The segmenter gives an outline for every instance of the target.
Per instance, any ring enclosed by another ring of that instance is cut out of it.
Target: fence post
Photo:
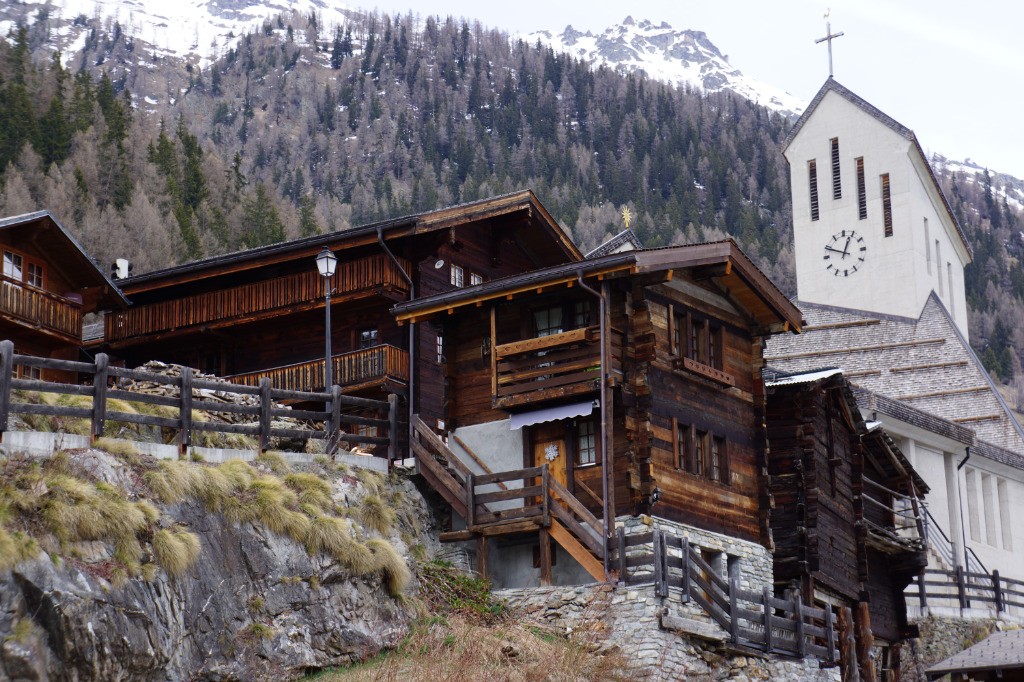
[[[764,617],[764,636],[766,649],[766,653],[770,654],[773,650],[772,639],[772,610],[771,606],[772,592],[770,585],[764,585],[762,591],[762,602]]]
[[[963,566],[956,566],[955,577],[957,585],[959,605],[961,609],[967,608],[969,604],[966,598],[966,591],[964,571]]]
[[[831,607],[828,603],[823,604],[824,612],[824,622],[827,646],[828,650],[828,663],[836,663],[836,635],[834,626],[833,615]]]
[[[180,422],[181,426],[179,434],[179,455],[184,455],[191,444],[192,424],[192,368],[183,365],[181,374],[180,399]]]
[[[624,526],[619,526],[616,530],[618,548],[617,546],[619,569],[619,581],[624,584],[628,584],[628,580],[626,560],[626,538]]]
[[[793,606],[795,619],[795,634],[797,650],[800,657],[804,657],[806,652],[806,645],[804,633],[804,627],[801,596],[799,590],[794,590]]]
[[[11,385],[14,369],[13,359],[14,351],[13,341],[3,339],[0,343],[0,433],[7,431],[11,394]]]
[[[992,580],[995,603],[997,614],[1003,611],[1003,602],[999,572],[997,569],[992,571]]]
[[[728,587],[730,627],[730,638],[733,643],[738,643],[739,639],[739,626],[738,603],[737,592],[739,588],[738,582],[734,575],[729,577]]]
[[[471,528],[475,523],[475,502],[474,498],[475,476],[471,471],[466,474],[466,489],[465,493],[466,497],[467,515],[467,527]]]
[[[95,360],[95,366],[93,382],[93,409],[90,432],[90,443],[95,443],[96,439],[104,435],[104,429],[106,412],[107,382],[109,359],[106,353],[97,353]]]
[[[545,528],[550,527],[550,484],[548,463],[542,464],[542,497],[541,502],[542,510],[542,523]],[[523,502],[525,507],[527,502],[524,498]],[[522,485],[526,485],[525,479]]]
[[[687,535],[681,539],[682,561],[682,590],[681,603],[688,603],[690,598],[690,544]]]
[[[388,454],[389,466],[397,459],[398,421],[398,395],[391,392],[388,396],[389,413],[388,416],[389,421],[388,432],[389,443],[388,446]]]
[[[922,610],[927,607],[926,584],[926,569],[922,569],[918,575],[919,597],[920,606]]]
[[[263,453],[268,447],[270,442],[271,416],[271,383],[269,377],[263,377],[260,381],[259,389],[260,393],[260,418],[259,453]]]

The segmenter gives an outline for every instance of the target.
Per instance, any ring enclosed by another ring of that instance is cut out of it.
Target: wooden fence
[[[758,592],[742,589],[738,576],[723,577],[701,555],[698,547],[690,544],[687,538],[663,532],[658,529],[643,534],[626,535],[624,528],[618,528],[617,561],[620,580],[628,585],[653,582],[656,594],[667,599],[670,595],[669,588],[679,588],[682,604],[692,600],[726,632],[731,643],[766,652],[802,657],[812,655],[831,663],[838,663],[837,632],[831,609],[804,605],[798,592],[791,600],[774,597],[771,585],[766,585]]]
[[[110,366],[106,354],[98,354],[93,364],[13,354],[13,342],[0,340],[0,433],[8,431],[10,414],[53,416],[88,420],[90,438],[103,436],[106,421],[114,421],[176,430],[179,447],[182,453],[192,444],[194,434],[201,432],[236,434],[256,437],[260,451],[267,449],[272,438],[325,439],[331,453],[340,443],[386,446],[389,460],[395,459],[396,437],[401,428],[398,418],[397,396],[391,395],[387,402],[342,395],[338,386],[333,386],[331,394],[273,389],[268,378],[257,387],[194,378],[190,368],[184,367],[178,377]],[[17,366],[63,371],[85,377],[85,384],[74,384],[14,378]],[[89,405],[44,404],[20,401],[16,390],[49,393],[61,396],[82,396],[90,398]],[[166,387],[179,395],[166,395],[127,391],[118,387],[119,380],[143,381]],[[194,411],[241,415],[248,423],[230,423],[198,420]],[[257,404],[246,405],[211,399],[213,393],[257,396]],[[308,429],[274,427],[273,419],[283,417],[313,422],[315,427]],[[108,401],[113,399],[148,406],[150,414],[111,409]],[[323,405],[323,409],[291,409],[274,405],[283,399]]]
[[[1019,609],[1016,615],[1024,615],[1024,581],[1001,577],[998,570],[987,573],[979,573],[958,568],[951,570],[926,568],[908,588],[907,595],[911,596],[915,590],[922,609],[932,605],[965,609],[974,608],[994,609],[996,614],[1006,613],[1010,608]]]

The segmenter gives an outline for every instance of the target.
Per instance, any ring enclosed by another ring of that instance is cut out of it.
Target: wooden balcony
[[[5,276],[0,275],[0,314],[24,326],[35,328],[46,334],[58,337],[64,341],[80,343],[82,331],[82,307],[80,303],[46,291],[29,286]]]
[[[408,384],[409,360],[408,351],[386,344],[332,356],[332,381],[349,392],[359,388],[391,382],[397,384]],[[320,360],[299,363],[226,377],[233,383],[257,387],[263,377],[270,377],[272,388],[300,391],[322,391],[324,387],[324,361]]]
[[[503,409],[539,401],[562,398],[593,392],[599,388],[600,372],[600,353],[599,328],[595,326],[577,329],[547,336],[522,340],[500,345],[495,348],[495,363],[492,383],[494,407]],[[621,375],[621,344],[618,340],[620,335],[613,330],[610,376]]]
[[[315,269],[305,272],[220,290],[178,298],[170,301],[138,305],[123,311],[116,311],[106,316],[105,340],[110,342],[202,326],[221,327],[316,307],[324,302],[324,281]],[[408,287],[397,266],[384,254],[347,262],[339,262],[333,281],[332,303],[378,295],[386,295],[397,300],[407,295]],[[407,261],[399,259],[406,272],[412,267]]]

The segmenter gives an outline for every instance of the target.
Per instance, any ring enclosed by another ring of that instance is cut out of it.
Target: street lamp
[[[332,376],[331,327],[331,312],[330,308],[331,284],[331,278],[336,271],[337,259],[329,248],[324,247],[316,257],[316,262],[319,273],[325,280],[325,340],[326,350],[324,378],[325,382],[325,392],[331,392]]]

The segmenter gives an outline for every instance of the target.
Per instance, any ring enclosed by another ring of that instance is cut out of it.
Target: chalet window
[[[436,335],[436,360],[439,365],[445,362],[444,351],[444,341],[443,334],[439,331]]]
[[[577,466],[583,466],[592,465],[597,463],[597,452],[596,423],[592,418],[587,420],[581,420],[577,422],[576,453],[576,462]]]
[[[535,336],[540,337],[561,333],[563,330],[562,318],[563,320],[563,311],[561,306],[556,306],[534,311],[533,318],[534,318]]]
[[[4,250],[4,276],[19,281],[23,280],[23,260],[22,255]]]
[[[573,318],[574,328],[581,328],[590,326],[592,323],[592,304],[588,299],[583,301],[578,301],[573,304]]]
[[[26,269],[26,283],[34,287],[42,289],[43,287],[43,268],[40,264],[29,262]]]
[[[863,220],[867,218],[867,210],[866,193],[865,176],[864,161],[863,157],[859,157],[856,160],[857,190],[858,194],[858,203],[859,219]]]
[[[808,162],[809,182],[811,220],[815,221],[819,220],[818,192],[816,166],[816,161],[812,160]]]
[[[710,453],[709,476],[710,480],[723,483],[728,483],[728,474],[726,454],[725,439],[718,436],[713,436],[710,441]]]
[[[483,283],[484,279],[482,275],[475,273],[470,273],[470,285],[478,285]]]
[[[19,365],[16,369],[16,373],[18,378],[30,380],[42,380],[42,372],[40,367],[32,367],[23,365]]]
[[[691,425],[681,424],[674,420],[675,434],[674,453],[676,457],[676,467],[689,473],[716,482],[728,485],[730,481],[730,473],[727,443],[725,438],[697,428]]]
[[[831,138],[831,164],[832,176],[833,198],[835,200],[841,199],[842,195],[841,188],[840,169],[839,138]]]
[[[706,465],[709,446],[709,435],[707,431],[696,430],[694,436],[694,448],[691,473],[700,476],[705,476],[707,469]]]
[[[378,330],[374,327],[369,329],[365,329],[360,332],[359,348],[362,349],[370,348],[378,345]]]
[[[889,174],[881,174],[881,187],[883,207],[884,233],[885,238],[893,236],[893,225],[891,201]]]
[[[450,271],[450,282],[452,286],[459,287],[464,287],[464,271],[462,267],[458,265],[452,264]]]

